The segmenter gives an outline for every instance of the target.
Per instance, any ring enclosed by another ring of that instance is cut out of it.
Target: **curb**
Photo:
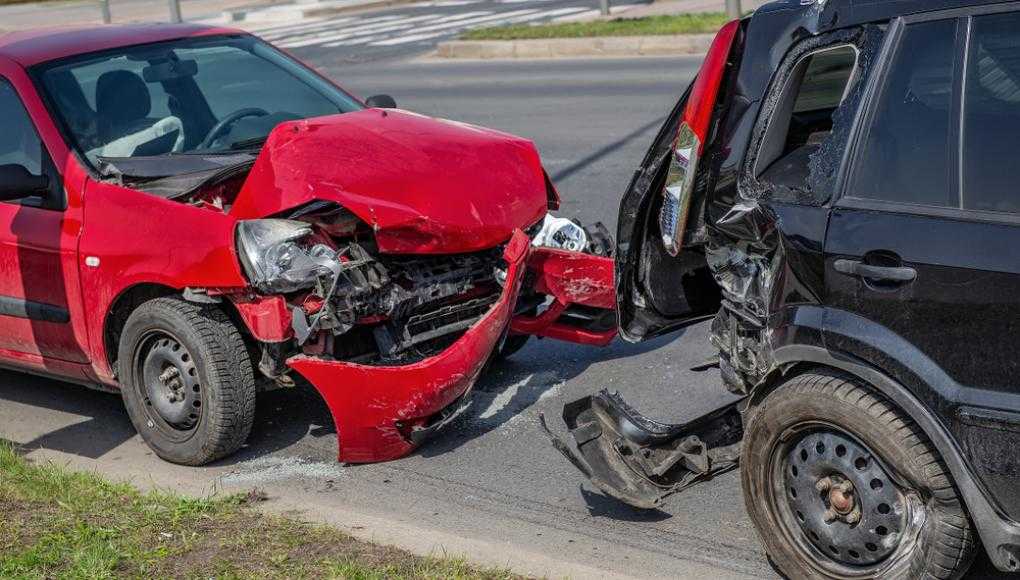
[[[708,51],[714,36],[710,34],[692,34],[688,35],[570,38],[514,40],[458,40],[439,43],[434,56],[441,58],[456,59],[560,58],[591,56],[658,56],[704,54]]]

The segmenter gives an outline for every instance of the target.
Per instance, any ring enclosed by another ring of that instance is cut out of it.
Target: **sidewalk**
[[[89,24],[102,24],[100,2],[91,0],[64,1],[59,1],[6,5],[0,6],[0,33],[38,27]],[[109,0],[113,23],[154,22],[169,22],[169,5],[167,0]],[[225,11],[251,6],[266,6],[280,2],[272,0],[181,0],[180,5],[183,18],[190,21],[219,19]]]

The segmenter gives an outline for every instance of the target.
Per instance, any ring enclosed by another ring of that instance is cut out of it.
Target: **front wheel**
[[[242,446],[249,434],[254,421],[255,395],[254,373],[243,339],[235,326],[223,312],[214,307],[196,305],[176,298],[166,297],[148,301],[137,308],[128,318],[121,336],[118,361],[122,396],[132,422],[145,441],[159,457],[174,463],[198,466],[229,455]]]
[[[796,376],[769,394],[747,419],[742,457],[742,484],[747,509],[775,566],[789,578],[847,579],[852,578],[957,578],[968,569],[975,551],[974,532],[950,474],[930,442],[912,420],[882,396],[848,376],[822,372]]]

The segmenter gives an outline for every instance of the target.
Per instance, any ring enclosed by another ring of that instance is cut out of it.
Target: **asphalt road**
[[[624,575],[639,577],[773,577],[745,512],[736,471],[671,499],[661,511],[643,512],[626,508],[595,493],[546,440],[538,425],[538,413],[546,413],[555,429],[564,429],[558,415],[563,404],[605,387],[619,390],[636,406],[665,421],[680,420],[708,410],[725,397],[715,370],[698,374],[687,369],[712,355],[703,325],[678,335],[635,346],[618,342],[603,350],[536,340],[482,379],[472,411],[442,436],[406,459],[380,465],[336,466],[336,437],[327,411],[314,392],[305,388],[262,395],[250,445],[236,456],[205,470],[179,468],[155,460],[136,437],[117,397],[15,373],[0,373],[0,435],[79,465],[188,490],[259,486],[287,505],[318,514],[339,514],[334,519],[384,540],[450,546],[475,546],[487,561],[577,577]],[[403,108],[492,127],[534,138],[565,202],[561,213],[587,221],[602,220],[614,230],[619,197],[663,118],[696,70],[698,58],[651,59],[615,60],[443,63],[410,62],[373,66],[346,66],[333,60],[313,59],[313,63],[359,95],[390,93]],[[407,529],[418,530],[419,538],[407,538]]]

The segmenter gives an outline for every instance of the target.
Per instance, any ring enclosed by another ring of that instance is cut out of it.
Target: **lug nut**
[[[853,491],[853,487],[852,482],[848,480],[844,480],[834,486],[835,490],[836,490],[844,494],[847,494]]]
[[[827,523],[831,523],[838,517],[834,510],[828,508],[823,514],[823,520]]]
[[[851,525],[855,524],[859,522],[861,516],[859,510],[856,510],[845,516],[844,520],[847,524],[851,524]]]
[[[832,486],[832,481],[828,476],[817,481],[815,485],[817,491],[822,492],[828,491]]]

